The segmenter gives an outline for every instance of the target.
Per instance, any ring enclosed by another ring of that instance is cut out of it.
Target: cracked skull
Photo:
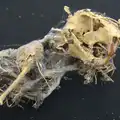
[[[105,16],[101,14],[94,12],[93,13],[90,9],[86,9],[80,10],[78,11],[73,14],[71,14],[69,8],[67,7],[65,7],[65,11],[69,14],[68,15],[67,21],[63,29],[65,36],[64,40],[65,39],[67,39],[69,46],[68,52],[73,56],[81,59],[85,63],[92,62],[98,65],[103,65],[107,63],[113,56],[116,51],[119,44],[120,39],[120,35],[119,22],[111,18]],[[70,39],[72,42],[72,44],[69,44]]]

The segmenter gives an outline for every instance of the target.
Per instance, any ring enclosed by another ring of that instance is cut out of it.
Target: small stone
[[[19,19],[23,18],[21,17],[23,16],[18,16]]]
[[[44,17],[43,13],[42,15],[41,13],[40,17]]]
[[[35,117],[30,117],[31,120],[35,119],[33,118]]]
[[[114,115],[113,111],[112,114],[113,115]]]
[[[56,88],[58,91],[61,87],[62,86],[57,86]]]
[[[10,8],[6,8],[7,12],[9,9]]]
[[[99,120],[99,116],[98,115],[97,120]]]
[[[35,13],[32,13],[32,15],[35,15]]]
[[[81,99],[84,100],[84,98]]]
[[[108,113],[106,110],[106,115],[107,117]]]
[[[76,119],[75,115],[73,118]]]

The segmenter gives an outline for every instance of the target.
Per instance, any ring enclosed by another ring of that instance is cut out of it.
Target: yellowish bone
[[[27,74],[30,68],[30,64],[29,66],[25,67],[21,73],[19,74],[17,78],[7,89],[0,97],[0,105],[3,105],[4,100],[6,99],[7,95],[9,95],[9,93],[15,89],[16,87],[17,89],[18,84],[23,80],[25,80],[23,78],[26,74],[26,72]]]

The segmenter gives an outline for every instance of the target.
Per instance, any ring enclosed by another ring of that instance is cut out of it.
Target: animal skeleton
[[[25,98],[35,101],[33,107],[38,108],[45,98],[49,96],[52,92],[54,90],[58,87],[62,78],[66,72],[71,71],[75,71],[84,76],[85,80],[84,79],[84,84],[92,83],[94,80],[97,85],[97,73],[101,74],[100,80],[107,81],[114,81],[109,77],[109,73],[113,74],[115,67],[113,61],[114,56],[117,49],[120,43],[120,26],[119,22],[111,18],[95,12],[93,12],[89,9],[78,10],[73,15],[67,6],[65,6],[64,9],[68,15],[65,25],[61,28],[51,28],[50,32],[41,40],[35,40],[27,44],[22,46],[17,49],[8,49],[0,51],[0,94],[0,104],[2,105],[6,102],[8,105],[10,107],[14,105],[18,105]],[[12,104],[8,104],[10,101]]]

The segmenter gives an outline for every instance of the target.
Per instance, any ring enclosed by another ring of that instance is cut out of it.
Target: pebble
[[[7,11],[10,9],[6,8]]]
[[[35,15],[35,13],[32,13],[32,15]]]
[[[21,17],[23,16],[18,16],[19,19],[23,18]]]

